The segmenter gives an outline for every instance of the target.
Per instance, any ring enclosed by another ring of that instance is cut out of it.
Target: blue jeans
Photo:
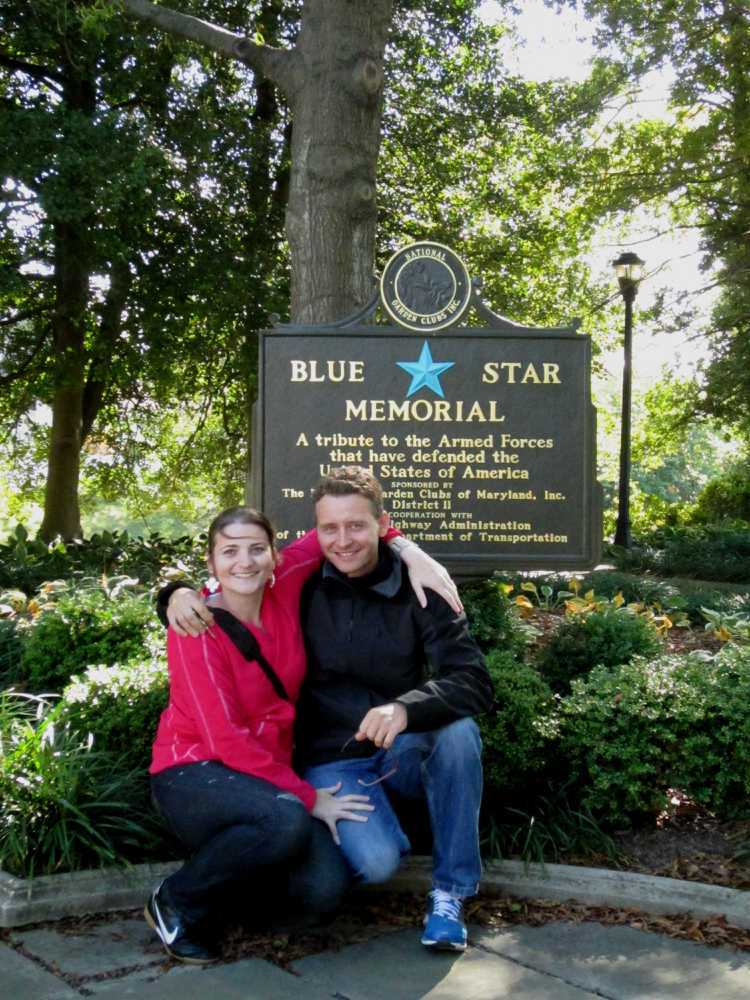
[[[263,926],[277,919],[295,922],[311,922],[316,916],[331,913],[339,904],[350,882],[346,865],[326,825],[311,816],[299,798],[262,779],[233,770],[215,760],[171,767],[151,777],[153,798],[171,830],[191,854],[183,866],[164,881],[162,889],[166,902],[179,912],[188,925],[223,922],[230,916]]]
[[[411,847],[396,815],[389,792],[405,798],[426,800],[433,837],[433,887],[463,898],[476,893],[481,875],[478,829],[478,819],[482,793],[481,739],[474,719],[464,718],[435,731],[420,733],[401,733],[395,738],[390,754],[383,749],[366,758],[344,758],[308,768],[303,777],[317,788],[331,787],[341,780],[341,793],[368,794],[375,809],[366,822],[339,821],[338,828],[342,850],[356,882],[370,883],[384,881],[393,875]],[[360,781],[369,782],[387,773],[395,766],[397,772],[375,786],[363,787]]]

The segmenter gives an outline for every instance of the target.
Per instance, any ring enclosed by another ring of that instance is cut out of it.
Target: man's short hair
[[[322,477],[313,489],[312,494],[314,505],[325,496],[342,496],[355,494],[365,497],[370,503],[374,517],[379,520],[383,512],[383,493],[382,486],[373,474],[366,468],[354,465],[348,465],[332,469]]]

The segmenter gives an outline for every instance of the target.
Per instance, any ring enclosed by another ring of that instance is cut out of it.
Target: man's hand
[[[183,636],[199,637],[207,630],[212,634],[211,628],[215,623],[213,615],[197,592],[189,588],[180,587],[171,594],[169,600],[166,611],[168,623],[178,635]]]
[[[391,746],[396,736],[407,728],[407,714],[406,709],[399,701],[371,708],[361,722],[355,736],[356,741],[370,740],[377,746],[387,749]]]

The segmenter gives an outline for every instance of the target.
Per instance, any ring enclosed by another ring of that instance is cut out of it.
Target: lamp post
[[[632,327],[633,305],[643,273],[644,262],[634,252],[624,252],[613,264],[617,277],[621,294],[625,304],[624,351],[621,428],[620,464],[617,520],[614,540],[616,545],[628,548],[632,545],[629,507],[630,483],[631,407],[632,360]]]

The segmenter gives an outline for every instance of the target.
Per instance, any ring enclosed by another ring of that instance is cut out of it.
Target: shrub
[[[515,657],[521,658],[526,645],[526,633],[520,620],[506,594],[502,583],[495,579],[489,579],[461,584],[460,591],[472,636],[485,654],[492,649],[498,649],[506,651]]]
[[[702,719],[683,734],[674,765],[673,786],[687,789],[692,798],[725,817],[745,816],[750,813],[750,647],[728,644],[709,662],[692,671],[691,677],[702,702]]]
[[[701,529],[674,529],[664,533],[664,547],[661,559],[661,575],[687,575],[702,579],[731,581],[735,582],[750,581],[750,529],[742,525],[711,525]]]
[[[611,667],[629,662],[636,655],[653,656],[663,650],[663,644],[652,622],[628,606],[607,602],[585,611],[564,623],[542,653],[538,666],[539,671],[555,692],[565,694],[569,692],[572,679],[587,674],[597,665]]]
[[[1,701],[3,752],[0,758],[0,868],[21,877],[123,863],[153,855],[160,838],[158,821],[143,811],[144,778],[122,767],[118,756],[93,749],[90,741],[82,741],[70,726],[58,724],[50,714],[48,704],[36,698],[37,712],[30,718],[28,696],[4,694]]]
[[[612,858],[617,855],[613,839],[601,828],[588,809],[576,805],[569,797],[569,782],[549,782],[546,792],[538,794],[525,809],[510,807],[500,810],[488,818],[483,839],[484,853],[493,859],[517,855],[526,863],[543,863],[550,860],[557,861],[561,855],[593,855]]]
[[[56,715],[82,736],[92,733],[94,748],[121,754],[128,766],[145,771],[150,764],[152,743],[155,737],[160,716],[168,700],[168,675],[164,658],[105,667],[101,666],[89,667],[81,679],[76,678],[65,688]]]
[[[24,647],[22,633],[17,629],[14,619],[0,619],[0,687],[7,687],[18,674]]]
[[[750,528],[743,523],[688,527],[663,528],[641,539],[630,549],[614,549],[611,555],[620,569],[627,570],[648,570],[662,576],[685,576],[708,580],[735,582],[750,582]]]
[[[746,462],[728,471],[723,475],[709,481],[700,491],[691,510],[691,517],[694,522],[702,523],[718,522],[728,518],[750,522],[750,463]]]
[[[529,603],[548,610],[561,607],[572,592],[583,593],[593,590],[598,597],[611,599],[620,594],[626,603],[640,602],[649,605],[656,605],[666,609],[682,609],[683,597],[678,587],[659,578],[613,570],[596,570],[582,574],[554,574],[536,575],[534,582],[520,574],[501,573],[497,578],[513,587],[514,591],[536,594]]]
[[[94,576],[129,576],[148,586],[155,584],[165,567],[173,567],[189,576],[201,573],[205,568],[205,535],[168,540],[157,534],[142,538],[131,538],[128,533],[103,531],[85,540],[80,539],[64,542],[58,539],[49,543],[30,538],[26,529],[19,524],[5,543],[0,544],[0,589],[17,588],[29,595],[34,594],[45,581],[58,578],[77,579]]]
[[[542,779],[551,744],[555,736],[553,717],[554,698],[548,685],[531,667],[514,659],[510,653],[496,649],[487,654],[487,664],[496,689],[492,708],[478,719],[482,737],[485,781],[490,795],[500,793],[501,799]]]
[[[750,694],[750,656],[746,650],[726,649],[714,659],[698,652],[685,657],[667,653],[651,661],[641,657],[613,669],[595,667],[587,678],[572,681],[572,694],[560,701],[560,752],[577,787],[581,805],[607,824],[627,825],[662,811],[667,806],[670,788],[683,788],[690,796],[729,815],[747,812],[750,801],[750,720],[747,707]]]
[[[21,674],[26,688],[36,693],[60,692],[73,675],[81,673],[91,664],[109,665],[144,656],[144,648],[159,648],[164,642],[163,631],[157,620],[151,600],[147,594],[136,595],[123,591],[115,596],[101,588],[79,590],[62,596],[51,606],[41,612],[28,632],[20,665]]]

